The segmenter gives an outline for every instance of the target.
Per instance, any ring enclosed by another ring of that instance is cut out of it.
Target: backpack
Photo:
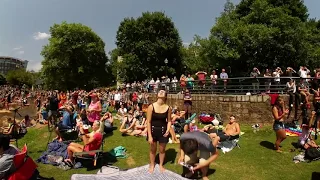
[[[310,147],[312,148],[308,148],[305,152],[305,159],[312,160],[310,161],[320,159],[320,148]]]
[[[117,158],[125,158],[127,157],[126,152],[126,148],[122,146],[119,146],[115,148],[110,151],[109,153],[113,156]]]

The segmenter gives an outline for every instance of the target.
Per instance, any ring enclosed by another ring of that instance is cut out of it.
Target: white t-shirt
[[[307,78],[308,71],[304,70],[301,70],[300,68],[299,73],[301,78]]]
[[[114,96],[114,100],[116,101],[120,101],[121,97],[120,93],[116,93]]]
[[[275,76],[274,81],[279,82],[280,82],[280,73],[278,72],[273,72],[274,78]]]

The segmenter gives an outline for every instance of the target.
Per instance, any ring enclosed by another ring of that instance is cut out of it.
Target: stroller
[[[195,119],[196,115],[196,113],[195,113],[193,114],[192,115],[192,116],[186,120],[182,119],[177,119],[174,124],[173,123],[174,129],[176,134],[182,134],[184,131],[184,127],[185,125],[190,123],[191,121]]]
[[[199,117],[199,121],[203,124],[213,124],[214,119],[215,120],[218,120],[219,121],[219,125],[222,125],[223,123],[223,121],[220,115],[216,113],[213,114],[201,113]]]

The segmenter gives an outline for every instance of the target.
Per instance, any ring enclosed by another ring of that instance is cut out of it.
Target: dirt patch
[[[134,166],[136,163],[134,159],[130,156],[129,156],[126,161],[127,165],[130,166]]]
[[[36,118],[37,110],[34,104],[32,99],[29,99],[30,104],[31,105],[22,107],[18,110],[18,112],[20,115],[17,114],[16,116],[16,120],[19,121],[20,121],[25,118],[24,117],[24,116],[29,115],[30,119],[34,119]],[[12,104],[9,109],[10,110],[2,109],[0,111],[0,127],[1,127],[5,124],[2,122],[6,122],[6,119],[9,118],[14,118],[14,112],[13,110],[19,107],[18,104]]]

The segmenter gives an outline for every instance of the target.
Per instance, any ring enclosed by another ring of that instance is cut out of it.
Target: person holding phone
[[[285,104],[283,99],[280,97],[278,97],[272,109],[272,113],[274,118],[273,129],[276,133],[276,135],[275,150],[278,152],[282,152],[280,149],[280,145],[282,141],[286,139],[286,135],[284,123],[284,119],[289,112],[289,110],[285,108]]]

